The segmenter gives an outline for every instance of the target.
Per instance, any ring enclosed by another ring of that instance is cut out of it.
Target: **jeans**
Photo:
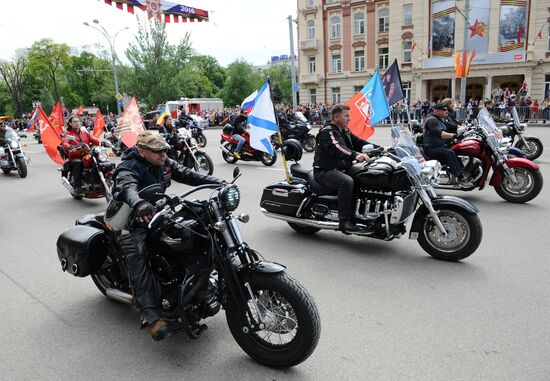
[[[460,161],[455,152],[447,148],[441,147],[424,147],[424,151],[430,159],[433,159],[437,160],[443,164],[447,165],[451,174],[456,177],[463,173],[464,169],[462,162]]]
[[[128,275],[133,291],[134,300],[135,304],[140,310],[149,325],[161,318],[160,287],[150,267],[148,257],[148,253],[146,245],[147,231],[147,226],[137,226],[127,234],[120,236],[119,243],[122,251],[126,257],[128,269]]]
[[[352,216],[353,193],[354,187],[354,181],[350,176],[338,170],[334,169],[335,170],[323,171],[318,171],[314,172],[314,177],[317,182],[327,188],[338,192],[338,213],[340,221],[351,220]]]
[[[242,148],[246,141],[245,138],[238,134],[234,134],[236,135],[232,135],[232,139],[239,141],[235,150],[236,152],[240,152],[242,149]]]

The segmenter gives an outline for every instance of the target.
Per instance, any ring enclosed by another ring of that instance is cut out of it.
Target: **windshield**
[[[19,136],[18,135],[11,127],[7,127],[5,135],[5,139],[7,140],[11,140],[15,141],[19,140]]]
[[[517,112],[517,110],[515,106],[513,106],[512,109],[512,116],[515,124],[518,128],[520,125],[520,121],[519,116]]]
[[[302,112],[296,112],[295,115],[296,119],[301,121],[305,123],[307,123],[307,119],[306,118]]]
[[[482,127],[490,134],[495,134],[498,130],[498,129],[494,120],[487,109],[486,108],[482,108],[479,112],[478,117],[478,121],[481,127]]]
[[[407,129],[403,129],[399,127],[392,127],[391,131],[391,135],[393,142],[393,147],[396,155],[401,158],[402,162],[401,163],[409,175],[414,175],[420,172],[425,165],[425,160],[422,154],[418,148],[411,132]]]

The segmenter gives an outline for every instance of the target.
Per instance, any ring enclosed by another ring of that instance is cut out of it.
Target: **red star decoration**
[[[474,24],[469,26],[469,28],[471,31],[470,38],[471,38],[476,35],[480,35],[478,36],[483,37],[486,35],[487,31],[487,26],[484,22],[480,22],[477,18]]]

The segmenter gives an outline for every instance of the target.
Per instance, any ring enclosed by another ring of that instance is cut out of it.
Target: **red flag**
[[[40,106],[38,109],[38,122],[40,130],[42,143],[49,157],[56,163],[61,165],[65,163],[57,149],[57,148],[61,143],[61,139],[59,135],[53,126],[45,113]]]
[[[101,135],[102,135],[104,131],[103,130],[105,126],[105,121],[100,111],[98,111],[95,118],[94,123],[94,128],[92,134],[94,136],[99,139]]]
[[[537,39],[541,39],[542,41],[542,29],[538,32],[537,37]]]
[[[352,133],[361,139],[366,140],[374,134],[374,127],[371,126],[370,121],[370,103],[363,92],[360,91],[348,101],[345,104],[350,107],[350,122],[348,126]]]
[[[83,105],[80,105],[75,114],[77,116],[81,115],[83,112]]]
[[[137,136],[144,132],[145,130],[143,123],[135,97],[133,97],[131,101],[128,105],[115,131],[115,133],[121,137],[121,141],[129,148],[134,146],[137,141]]]
[[[49,118],[53,126],[60,135],[63,132],[64,120],[63,113],[61,103],[62,102],[58,101]]]

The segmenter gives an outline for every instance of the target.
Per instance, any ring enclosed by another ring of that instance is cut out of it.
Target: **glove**
[[[135,209],[135,217],[138,222],[148,222],[152,218],[156,211],[154,206],[150,203],[147,201],[140,201],[142,202],[138,203]]]

